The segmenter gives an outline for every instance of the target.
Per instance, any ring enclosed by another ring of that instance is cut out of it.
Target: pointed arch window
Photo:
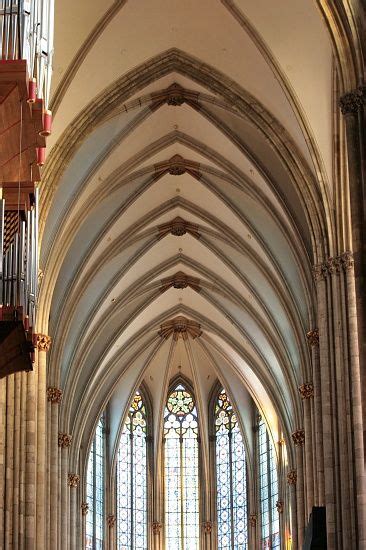
[[[198,550],[199,546],[199,452],[198,429],[198,418],[196,406],[193,395],[183,383],[178,383],[168,397],[164,414],[164,472],[165,494],[165,542],[167,550]]]
[[[86,490],[86,498],[88,506],[88,513],[86,516],[86,550],[102,550],[104,546],[104,480],[105,476],[104,472],[105,454],[105,419],[103,414],[99,419],[88,459]]]
[[[280,549],[280,539],[279,516],[276,505],[278,498],[278,488],[277,465],[274,447],[270,437],[265,422],[259,416],[258,427],[259,474],[259,488],[261,521],[261,549]]]
[[[118,451],[116,472],[117,478],[117,549],[122,550],[144,550],[148,547],[147,520],[147,427],[146,407],[141,393],[137,390],[132,402],[121,434]]]
[[[245,448],[238,420],[225,390],[221,389],[216,400],[214,409],[216,474],[216,501],[218,536],[218,550],[246,550],[248,546],[247,511],[247,489]]]

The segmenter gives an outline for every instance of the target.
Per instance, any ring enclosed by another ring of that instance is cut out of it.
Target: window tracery
[[[130,406],[120,438],[117,460],[117,539],[117,548],[121,550],[146,550],[148,543],[147,522],[147,427],[146,408],[141,393],[137,391]]]
[[[276,504],[278,500],[278,489],[277,466],[274,446],[271,440],[265,423],[262,418],[259,418],[258,427],[259,474],[259,491],[261,526],[261,548],[274,550],[280,548],[280,535],[279,516]]]
[[[86,500],[88,513],[86,515],[86,550],[102,550],[104,538],[104,473],[105,451],[104,428],[105,419],[103,414],[99,420],[97,425],[95,434],[89,455],[87,470],[86,495]]]
[[[199,454],[198,431],[198,418],[196,406],[193,395],[183,384],[179,383],[168,397],[164,414],[164,472],[165,494],[165,533],[166,549],[171,550],[194,550],[199,548]]]
[[[214,413],[215,417],[215,447],[216,469],[216,501],[218,536],[218,550],[246,550],[248,546],[247,504],[246,460],[244,444],[236,413],[235,413],[225,390],[222,388],[216,400]]]

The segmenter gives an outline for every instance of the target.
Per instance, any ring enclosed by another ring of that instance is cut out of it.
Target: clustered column
[[[58,453],[58,433],[59,411],[59,407],[61,403],[63,393],[59,388],[53,387],[47,387],[47,401],[48,439],[47,458],[49,474],[49,492],[47,516],[49,520],[48,523],[48,543],[50,547],[54,546],[58,536],[58,513],[59,509],[58,502],[58,480],[59,476]]]

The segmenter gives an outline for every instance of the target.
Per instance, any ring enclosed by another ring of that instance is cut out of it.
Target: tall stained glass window
[[[279,517],[276,505],[278,498],[278,489],[277,468],[275,451],[264,421],[260,419],[258,425],[259,472],[260,509],[261,511],[261,549],[280,549],[280,540]]]
[[[216,464],[216,483],[217,491],[216,495],[218,536],[218,550],[246,550],[248,546],[247,515],[246,461],[244,444],[237,417],[224,389],[221,389],[215,404],[215,442]]]
[[[193,395],[183,384],[179,383],[168,397],[164,414],[164,467],[165,499],[165,549],[170,550],[198,550],[199,546],[199,455],[197,411]]]
[[[147,524],[147,425],[145,405],[141,393],[137,391],[130,406],[120,439],[117,462],[117,550],[146,550],[148,546]]]
[[[88,513],[86,516],[86,544],[85,548],[88,550],[102,550],[104,546],[104,457],[105,453],[104,432],[104,417],[102,416],[97,424],[95,436],[92,444],[88,460],[86,492],[88,507]]]

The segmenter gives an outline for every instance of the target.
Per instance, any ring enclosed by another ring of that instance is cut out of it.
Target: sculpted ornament
[[[152,524],[152,530],[154,535],[159,535],[160,532],[162,528],[162,524],[160,522],[156,521],[155,520]]]
[[[295,445],[296,446],[301,446],[304,444],[305,438],[305,433],[303,429],[301,429],[294,431],[292,434],[292,438]]]
[[[52,340],[50,336],[42,334],[35,334],[34,337],[34,344],[36,348],[40,351],[48,352],[50,348]]]
[[[109,514],[107,518],[107,523],[109,527],[109,528],[113,528],[116,522],[116,519],[114,515],[113,514]]]
[[[249,522],[252,527],[255,527],[256,525],[257,519],[257,515],[255,514],[250,514],[249,517]]]
[[[72,436],[68,434],[64,433],[59,433],[58,436],[58,446],[62,448],[66,448],[70,447],[72,440]]]
[[[289,485],[295,485],[297,482],[297,474],[296,470],[290,470],[287,475],[287,480]]]
[[[308,331],[306,337],[307,335],[308,342],[310,346],[318,346],[319,344],[319,333],[318,329],[313,329],[315,330]]]
[[[284,508],[284,504],[283,501],[277,501],[276,503],[276,507],[279,514],[283,513]]]
[[[89,508],[89,504],[86,502],[82,502],[81,505],[82,515],[85,516],[88,514]]]
[[[314,396],[314,387],[312,383],[305,383],[298,387],[298,389],[302,400],[303,399],[308,399]]]
[[[68,484],[70,488],[77,488],[79,484],[80,478],[81,477],[77,474],[69,474],[68,477]]]
[[[52,403],[55,404],[60,404],[62,400],[63,391],[61,389],[54,387],[51,387],[47,388],[47,400]]]
[[[346,271],[351,270],[354,266],[354,262],[353,253],[349,251],[346,252],[340,256],[341,260],[342,266],[345,272]]]
[[[187,340],[189,334],[193,339],[199,337],[202,333],[199,323],[181,316],[179,316],[161,325],[158,335],[166,339],[172,335],[174,340],[177,341],[180,336],[183,340]]]
[[[357,114],[358,110],[359,110],[363,103],[363,94],[362,87],[356,90],[345,94],[340,98],[339,104],[343,115],[353,114]]]
[[[207,535],[211,534],[212,530],[212,523],[211,521],[207,521],[203,523],[203,529],[205,534]]]

